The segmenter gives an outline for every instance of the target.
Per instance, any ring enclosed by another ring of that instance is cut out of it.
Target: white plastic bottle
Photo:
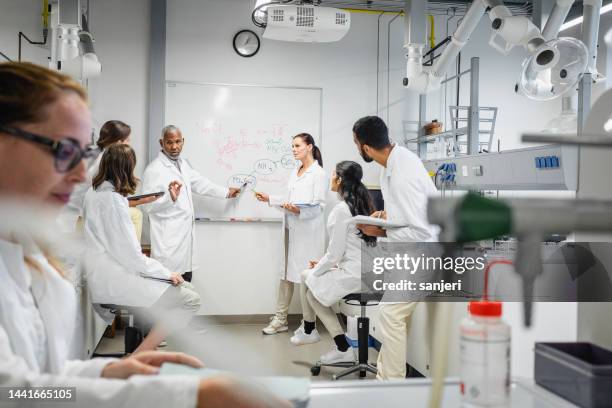
[[[468,309],[470,313],[463,320],[460,327],[460,370],[462,402],[462,407],[508,407],[510,403],[510,350],[511,328],[501,320],[502,312],[502,302],[483,302],[470,302]]]

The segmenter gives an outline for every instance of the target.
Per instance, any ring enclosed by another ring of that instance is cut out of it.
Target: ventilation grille
[[[336,25],[340,25],[345,26],[347,23],[347,17],[346,13],[341,12],[337,12],[336,15]]]
[[[272,13],[271,20],[274,22],[283,22],[284,20],[284,10],[282,9],[274,9]]]
[[[296,27],[314,27],[314,7],[297,7],[297,16]]]

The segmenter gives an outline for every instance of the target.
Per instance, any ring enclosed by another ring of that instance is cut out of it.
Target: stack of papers
[[[386,219],[367,216],[360,215],[352,218],[351,224],[360,224],[373,225],[378,226],[384,229],[388,229],[401,228],[411,226],[408,224],[403,224],[391,221],[386,220]]]

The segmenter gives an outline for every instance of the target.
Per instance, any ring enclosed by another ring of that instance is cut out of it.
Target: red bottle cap
[[[502,314],[502,302],[477,301],[469,302],[469,309],[470,314],[478,316],[493,317],[500,317]]]

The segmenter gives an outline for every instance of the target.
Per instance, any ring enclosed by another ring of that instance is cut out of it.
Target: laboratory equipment
[[[252,20],[255,25],[264,29],[263,38],[282,41],[322,43],[339,41],[347,34],[350,28],[351,19],[349,11],[335,8],[316,5],[311,1],[272,1],[264,0],[257,3],[252,13]]]
[[[435,174],[442,165],[450,165],[450,170],[446,172],[454,184],[445,187],[460,190],[553,190],[576,191],[577,185],[578,149],[571,146],[547,145],[488,153],[484,153],[439,159],[425,160],[423,163],[428,171]]]
[[[578,231],[585,232],[601,232],[612,231],[612,200],[566,199],[542,199],[532,198],[500,200],[488,199],[473,193],[469,193],[463,197],[459,198],[438,197],[430,199],[428,203],[428,218],[431,223],[441,226],[440,242],[472,242],[507,235],[512,235],[518,237],[515,270],[522,277],[524,304],[524,323],[528,328],[531,324],[533,283],[542,270],[540,243],[543,237],[550,234],[567,234]]]
[[[518,84],[523,94],[533,99],[546,100],[560,96],[569,91],[579,82],[589,61],[589,49],[578,40],[562,38],[555,39],[559,29],[558,21],[566,16],[570,6],[567,0],[558,0],[553,11],[554,19],[549,20],[544,30],[548,38],[544,37],[536,26],[526,16],[514,16],[501,0],[476,0],[472,4],[461,23],[453,34],[450,42],[437,60],[431,67],[423,68],[423,52],[424,44],[414,43],[406,43],[407,55],[407,65],[404,86],[423,95],[439,87],[444,75],[468,40],[484,14],[488,11],[492,24],[493,33],[488,44],[506,56],[514,46],[522,46],[529,54],[523,65],[522,75]],[[598,25],[595,20],[598,15],[593,15],[592,21],[596,34]]]
[[[78,80],[85,80],[99,76],[102,68],[94,49],[94,40],[89,28],[86,16],[80,14],[81,7],[80,0],[55,0],[51,5],[50,19],[51,23],[51,42],[49,68],[62,72],[73,77]]]
[[[501,319],[502,313],[502,302],[481,301],[483,302],[469,302],[469,315],[464,318],[460,327],[460,375],[461,383],[460,388],[464,407],[496,407],[509,405],[510,391],[510,342],[511,328]]]

